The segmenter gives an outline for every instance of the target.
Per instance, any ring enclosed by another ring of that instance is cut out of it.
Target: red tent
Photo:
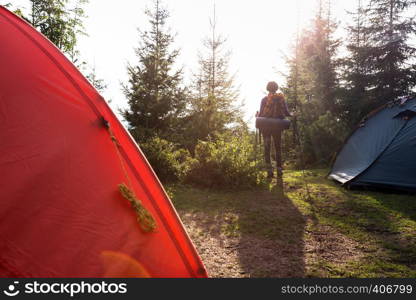
[[[99,94],[64,55],[48,40],[23,20],[0,6],[0,251],[0,277],[207,277],[206,271],[196,251],[163,188],[140,149]]]

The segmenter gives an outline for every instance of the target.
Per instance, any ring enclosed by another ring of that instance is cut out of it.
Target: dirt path
[[[314,271],[313,267],[323,261],[327,263],[342,264],[358,259],[362,256],[360,245],[343,235],[332,231],[330,227],[321,226],[319,230],[309,232],[305,228],[303,232],[304,238],[296,243],[284,239],[260,237],[249,235],[244,237],[228,235],[220,232],[207,224],[206,217],[199,214],[184,214],[183,221],[211,277],[301,277],[312,276]],[[292,218],[297,216],[285,215],[284,218]]]
[[[187,200],[186,205],[179,205],[178,210],[183,222],[201,257],[211,277],[299,277],[314,276],[316,266],[320,265],[323,261],[327,264],[333,263],[338,265],[361,258],[360,245],[349,238],[334,230],[329,226],[318,224],[312,218],[301,213],[296,205],[286,196],[278,193],[266,191],[257,191],[222,195],[211,193],[203,194],[193,193],[184,195]]]

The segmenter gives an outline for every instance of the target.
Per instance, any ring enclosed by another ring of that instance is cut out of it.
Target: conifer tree
[[[285,91],[289,103],[292,107],[296,103],[298,114],[298,128],[302,133],[302,141],[307,163],[329,162],[331,154],[331,149],[339,143],[339,123],[338,116],[340,112],[338,97],[338,75],[339,61],[336,55],[341,42],[333,37],[337,25],[332,19],[330,1],[318,0],[316,13],[311,27],[302,31],[297,39],[295,50],[296,55],[289,59],[289,74]]]
[[[369,112],[379,106],[388,102],[410,94],[416,83],[416,65],[411,61],[416,49],[408,43],[415,28],[415,23],[412,18],[407,17],[415,2],[407,0],[358,0],[358,7],[352,18],[354,22],[348,29],[350,38],[348,46],[349,54],[344,61],[345,69],[343,73],[344,89],[342,100],[343,113],[341,117],[352,128]]]
[[[365,28],[368,26],[368,10],[365,6],[362,0],[358,0],[355,12],[351,13],[352,19],[352,24],[347,29],[348,33],[348,42],[347,47],[348,51],[348,55],[343,61],[343,66],[342,77],[343,81],[341,105],[341,112],[340,117],[351,130],[363,116],[368,113],[370,104],[369,95],[369,90],[371,86],[370,77],[371,79],[369,54],[371,47]]]
[[[409,16],[409,10],[415,6],[415,1],[411,0],[370,0],[367,8],[368,14],[368,23],[364,30],[367,38],[371,45],[370,51],[368,53],[368,60],[370,63],[370,67],[372,95],[372,105],[373,107],[412,93],[412,89],[416,84],[416,64],[412,61],[416,48],[410,45],[409,41],[413,34],[416,28],[416,24],[413,17]]]
[[[161,1],[155,0],[152,9],[147,9],[145,13],[149,19],[150,27],[149,31],[140,31],[140,46],[136,49],[137,61],[136,65],[129,65],[127,69],[129,77],[128,83],[123,85],[123,90],[128,102],[129,108],[122,111],[122,115],[128,123],[131,133],[139,142],[143,142],[155,136],[170,140],[177,132],[179,123],[184,113],[186,98],[186,90],[182,85],[182,69],[174,69],[180,50],[171,49],[174,40],[173,36],[166,28],[166,22],[169,16],[167,9],[162,6]]]
[[[337,27],[336,23],[332,21],[331,10],[331,1],[318,0],[317,12],[313,22],[312,29],[305,32],[306,45],[304,45],[304,53],[306,60],[306,67],[311,79],[312,83],[309,93],[317,107],[317,113],[320,114],[329,111],[334,114],[337,110],[335,100],[338,80],[336,72],[339,62],[336,58],[337,51],[340,44],[339,40],[333,38],[333,34]]]

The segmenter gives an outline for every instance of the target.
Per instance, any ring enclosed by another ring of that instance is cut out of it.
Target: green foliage
[[[294,134],[292,130],[284,132],[282,142],[282,152],[286,162],[286,167],[298,169],[307,166],[327,166],[333,160],[335,155],[343,143],[349,131],[345,124],[334,116],[331,112],[326,112],[310,123],[298,118],[298,129],[300,136],[300,141],[295,140]],[[303,163],[300,155],[303,155]],[[302,163],[306,164],[303,167]]]
[[[371,44],[371,50],[368,54],[368,58],[373,89],[372,98],[380,104],[383,104],[396,99],[401,96],[407,96],[411,90],[416,84],[416,64],[412,61],[413,57],[416,52],[416,48],[410,44],[410,36],[416,29],[416,23],[413,16],[406,16],[410,9],[415,7],[415,1],[411,0],[370,0],[367,15],[367,23],[364,29]]]
[[[371,50],[371,44],[368,38],[368,33],[364,30],[367,22],[367,16],[368,10],[364,8],[361,1],[359,1],[356,11],[350,14],[353,22],[348,28],[349,35],[347,47],[348,51],[348,55],[342,62],[341,76],[343,80],[341,96],[341,110],[340,117],[345,124],[351,129],[371,110],[370,103],[370,97],[369,88],[371,87],[370,76],[370,68],[369,53]]]
[[[77,41],[77,36],[80,34],[85,34],[83,24],[82,22],[85,17],[85,13],[83,7],[89,0],[77,0],[72,2],[73,6],[70,7],[68,0],[30,0],[31,6],[31,11],[30,16],[25,18],[53,43],[65,53],[67,54],[74,63],[78,63],[79,52],[76,47]]]
[[[252,187],[259,185],[264,178],[264,174],[260,172],[260,165],[256,158],[255,148],[252,142],[252,137],[245,133],[238,133],[230,135],[220,135],[217,139],[210,141],[199,141],[195,149],[195,158],[190,163],[190,168],[185,178],[185,182],[205,187],[225,188]]]
[[[149,31],[140,32],[140,46],[136,50],[138,60],[135,66],[129,65],[127,70],[129,77],[129,82],[122,86],[129,105],[128,109],[121,111],[122,115],[128,123],[129,127],[133,134],[139,142],[143,142],[155,136],[170,140],[176,135],[177,128],[180,128],[180,124],[185,107],[186,95],[186,90],[182,85],[182,70],[173,70],[174,65],[179,54],[179,51],[170,49],[173,42],[173,37],[166,29],[166,21],[169,16],[168,11],[161,6],[160,1],[155,0],[153,10],[146,10],[146,14],[149,19],[150,27]]]
[[[411,36],[414,34],[416,23],[409,13],[416,3],[409,0],[371,0],[364,4],[360,1],[356,11],[353,15],[353,23],[348,29],[350,38],[347,47],[349,51],[348,55],[344,60],[344,67],[342,74],[344,85],[341,99],[342,113],[341,118],[352,128],[366,115],[374,109],[388,102],[413,93],[413,89],[416,84],[416,66],[413,61],[416,48],[410,44]]]
[[[237,90],[234,86],[234,77],[230,75],[228,70],[230,57],[230,53],[224,50],[226,39],[217,33],[215,10],[214,15],[210,21],[211,29],[209,37],[204,40],[204,52],[199,54],[199,68],[195,76],[192,88],[192,93],[188,107],[187,128],[187,146],[192,152],[199,140],[205,140],[211,139],[228,131],[232,127],[239,127],[242,123],[242,114],[241,107],[237,103],[239,95]]]
[[[331,19],[330,10],[326,10],[323,5],[323,1],[319,1],[318,10],[310,28],[301,32],[297,38],[293,57],[288,60],[290,73],[287,79],[287,86],[283,89],[287,97],[288,103],[291,108],[296,110],[297,117],[296,122],[300,141],[294,138],[285,141],[285,150],[291,152],[289,157],[298,161],[293,162],[297,166],[301,166],[300,155],[295,154],[302,151],[305,158],[304,162],[309,165],[328,164],[333,154],[339,146],[341,137],[346,135],[341,131],[344,126],[339,120],[340,108],[338,99],[339,93],[339,80],[337,72],[340,63],[336,56],[340,44],[339,40],[332,38],[337,25]]]
[[[416,67],[411,58],[416,51],[409,43],[410,36],[414,31],[416,24],[414,20],[408,17],[410,9],[415,7],[416,2],[408,0],[369,0],[364,6],[359,0],[356,12],[352,14],[354,23],[349,26],[348,51],[348,55],[341,60],[336,57],[340,42],[332,37],[337,25],[331,20],[330,10],[322,4],[326,1],[320,0],[317,12],[310,28],[301,32],[297,38],[294,56],[288,61],[290,70],[285,90],[289,105],[297,110],[297,123],[300,134],[300,146],[295,139],[288,141],[284,146],[291,159],[295,157],[294,153],[303,150],[306,165],[327,165],[345,138],[362,118],[375,108],[387,102],[412,93],[412,90],[416,84]],[[295,161],[295,165],[300,166],[299,161]]]
[[[79,61],[79,52],[77,48],[78,35],[85,34],[82,20],[86,17],[84,7],[88,2],[88,0],[29,0],[30,6],[28,15],[22,9],[17,7],[13,7],[13,3],[6,3],[5,6],[24,19],[37,29],[69,57],[74,64],[79,68],[85,63]]]
[[[324,165],[331,161],[334,155],[344,141],[345,136],[348,131],[345,127],[343,123],[338,120],[333,114],[328,111],[324,114],[323,114],[309,126],[303,128],[303,130],[307,132],[307,135],[314,138],[305,143],[303,149],[305,153],[315,153],[316,157],[313,163],[320,165]],[[309,161],[310,165],[313,161]]]
[[[179,180],[185,175],[188,170],[190,156],[189,152],[183,149],[179,149],[176,145],[168,141],[157,137],[155,137],[145,142],[140,144],[140,147],[156,173],[162,182],[171,182]]]

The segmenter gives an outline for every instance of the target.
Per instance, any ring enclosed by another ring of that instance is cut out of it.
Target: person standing
[[[279,86],[276,82],[272,81],[267,84],[266,88],[269,94],[261,100],[260,111],[256,115],[256,117],[274,118],[284,119],[292,116],[288,109],[283,93],[278,93]],[[283,173],[281,147],[281,135],[282,131],[280,130],[261,129],[260,132],[263,137],[264,143],[264,151],[266,167],[267,167],[268,178],[273,178],[273,168],[271,162],[271,149],[272,137],[275,152],[277,176],[281,177]]]

